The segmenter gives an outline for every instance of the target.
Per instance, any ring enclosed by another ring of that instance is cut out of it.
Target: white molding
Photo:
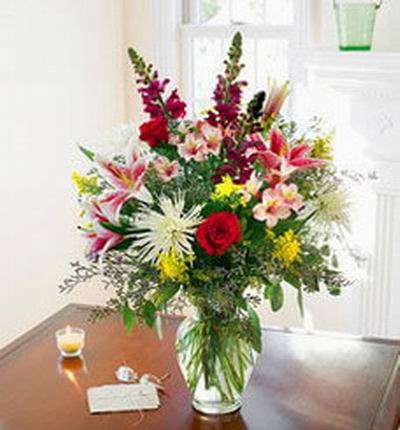
[[[374,185],[376,196],[376,211],[375,218],[371,218],[375,225],[375,239],[366,284],[362,288],[362,293],[358,305],[358,325],[361,333],[376,336],[400,336],[400,314],[398,310],[400,295],[400,272],[397,265],[400,257],[400,53],[351,53],[299,50],[295,56],[296,67],[301,84],[311,88],[319,87],[333,89],[347,95],[350,102],[351,124],[355,131],[364,136],[366,143],[366,154],[371,160],[378,175],[378,179]]]
[[[199,36],[205,36],[228,37],[232,36],[235,32],[239,31],[250,37],[259,38],[263,38],[271,36],[287,38],[287,35],[294,33],[293,26],[261,26],[244,24],[224,25],[189,24],[182,25],[182,30],[184,34],[188,34]]]

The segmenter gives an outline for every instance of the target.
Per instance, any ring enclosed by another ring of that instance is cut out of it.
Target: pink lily
[[[91,230],[85,234],[86,238],[89,240],[88,247],[88,253],[90,257],[94,258],[99,255],[102,255],[108,251],[116,246],[124,240],[124,236],[111,231],[102,226],[98,223],[94,223]]]
[[[266,221],[267,226],[270,228],[274,228],[280,219],[287,219],[290,215],[291,211],[285,204],[280,192],[276,189],[269,188],[264,191],[262,197],[262,201],[253,208],[253,215],[256,220],[261,221]]]
[[[101,204],[105,205],[107,212],[113,214],[113,217],[118,217],[123,204],[132,198],[135,198],[147,203],[152,203],[152,197],[150,193],[144,185],[144,181],[148,166],[148,162],[143,158],[140,159],[136,152],[133,149],[126,158],[126,164],[124,165],[98,157],[97,162],[104,171],[109,183],[114,186],[116,190],[108,193],[100,200]]]
[[[264,109],[263,120],[265,121],[271,118],[275,118],[279,113],[288,95],[289,91],[289,82],[285,82],[283,85],[279,86],[276,81],[272,81],[270,85],[270,89],[267,100],[266,105]]]
[[[165,156],[160,156],[153,161],[153,166],[159,179],[164,182],[168,182],[180,174],[180,165],[177,160],[171,161]]]
[[[275,188],[279,191],[283,199],[285,205],[291,209],[297,212],[304,206],[303,198],[298,192],[298,188],[296,184],[291,184],[287,185],[282,183]]]
[[[294,171],[299,169],[319,166],[325,162],[323,160],[308,158],[307,157],[311,150],[310,146],[306,144],[301,144],[290,147],[281,131],[274,127],[270,134],[270,140],[269,147],[264,150],[258,151],[251,150],[251,155],[255,154],[270,174],[277,175],[281,177],[283,181]]]
[[[86,210],[90,220],[90,224],[85,230],[85,237],[89,240],[87,254],[93,258],[98,255],[103,254],[117,245],[124,240],[124,236],[111,231],[101,225],[101,223],[111,223],[118,226],[118,221],[111,216],[114,214],[107,214],[108,209],[107,205],[102,204],[101,199],[92,199],[86,203]]]

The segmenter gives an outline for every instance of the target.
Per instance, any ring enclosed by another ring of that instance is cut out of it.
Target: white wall
[[[75,227],[77,222],[75,205],[70,175],[78,157],[74,142],[78,139],[93,141],[107,134],[112,126],[125,121],[124,89],[124,53],[121,49],[122,43],[123,0],[0,0],[0,140],[1,144],[0,195],[0,221],[1,229],[0,266],[0,347],[70,301],[99,302],[104,295],[97,289],[82,289],[81,293],[65,297],[58,293],[57,285],[69,271],[68,262],[79,255],[82,245]]]
[[[129,46],[134,47],[145,57],[146,61],[154,64],[155,54],[155,45],[156,41],[154,36],[155,30],[153,26],[154,22],[153,15],[153,2],[149,0],[125,0],[124,21],[124,54]],[[126,98],[128,116],[131,120],[136,121],[142,120],[145,116],[143,113],[140,99],[136,91],[133,69],[126,55],[125,66]]]

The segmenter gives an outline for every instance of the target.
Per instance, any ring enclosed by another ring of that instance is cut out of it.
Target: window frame
[[[190,39],[197,35],[217,35],[228,39],[235,31],[241,31],[246,35],[257,36],[257,38],[288,38],[289,42],[289,53],[288,57],[289,69],[289,79],[294,82],[297,74],[296,53],[310,48],[311,35],[313,31],[312,0],[294,0],[294,25],[286,26],[254,25],[242,24],[212,25],[191,23],[199,14],[193,8],[193,4],[199,6],[199,0],[151,0],[152,14],[154,62],[162,75],[170,76],[179,88],[183,96],[189,103],[189,113],[194,113],[193,69],[193,52]]]
[[[310,0],[294,0],[294,22],[290,25],[258,25],[244,24],[240,23],[212,25],[199,23],[199,14],[200,0],[182,0],[183,19],[180,28],[180,44],[181,48],[180,65],[180,78],[182,93],[185,99],[189,101],[189,112],[192,116],[195,111],[194,107],[195,103],[194,78],[194,51],[193,47],[194,39],[208,36],[222,39],[231,37],[235,32],[240,31],[246,36],[256,40],[280,39],[288,42],[288,55],[289,79],[293,80],[294,61],[295,51],[306,49],[310,46],[311,14]]]

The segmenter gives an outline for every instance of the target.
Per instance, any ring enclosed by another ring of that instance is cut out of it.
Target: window
[[[196,114],[210,106],[210,98],[216,82],[215,75],[223,70],[222,60],[225,56],[232,34],[240,29],[244,37],[244,53],[243,60],[246,66],[242,73],[243,78],[247,80],[249,84],[244,94],[245,100],[257,90],[267,86],[268,78],[273,78],[283,82],[289,78],[291,50],[295,47],[299,47],[300,42],[305,39],[301,32],[304,25],[300,26],[298,18],[304,14],[304,6],[307,0],[185,0],[185,23],[182,27],[182,54],[181,65],[184,91],[187,99],[192,101],[191,112]]]

